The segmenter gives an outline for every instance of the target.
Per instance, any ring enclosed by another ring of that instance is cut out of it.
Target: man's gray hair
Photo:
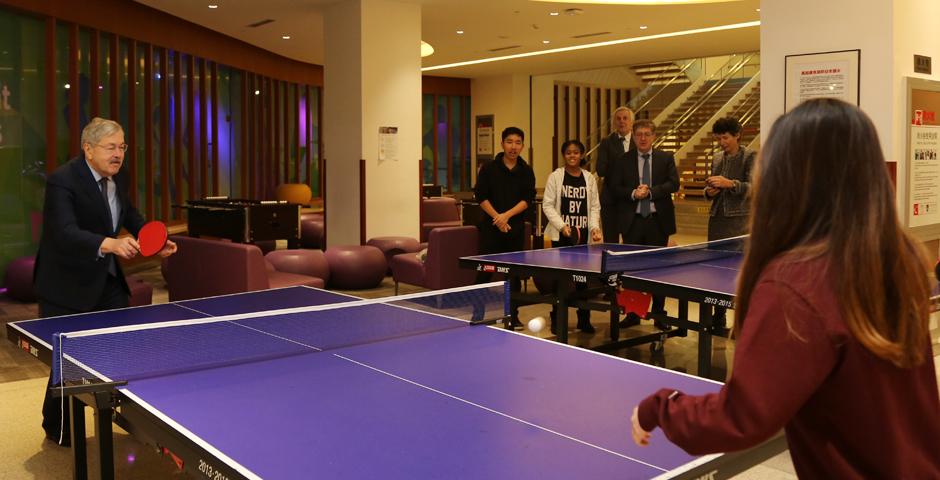
[[[94,117],[84,128],[81,135],[81,145],[84,146],[86,144],[96,145],[100,142],[102,138],[109,136],[118,132],[124,132],[120,124],[114,121],[98,117]]]
[[[618,112],[622,111],[626,111],[631,122],[635,120],[635,115],[634,113],[629,107],[625,106],[621,106],[614,110],[613,115],[614,116],[616,116]]]

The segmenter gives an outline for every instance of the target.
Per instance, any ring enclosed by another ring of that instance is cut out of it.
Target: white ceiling
[[[749,22],[759,20],[760,0],[741,0],[711,4],[648,6],[553,3],[524,0],[409,0],[422,5],[422,39],[434,47],[435,53],[422,61],[426,67],[542,50]],[[323,9],[336,0],[136,0],[141,3],[289,58],[319,65],[324,64]],[[759,26],[739,29],[651,40],[431,71],[433,75],[468,77],[513,73],[552,73],[663,60],[707,56],[727,53],[759,50]],[[247,25],[267,19],[275,21],[255,28]],[[581,9],[581,14],[569,15],[564,12],[571,8]],[[219,4],[219,9],[208,9],[210,3]],[[282,35],[290,35],[290,40],[281,39]],[[455,34],[458,29],[465,31],[463,35]]]

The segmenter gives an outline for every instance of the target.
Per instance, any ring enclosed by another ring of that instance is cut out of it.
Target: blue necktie
[[[650,184],[649,160],[650,154],[642,154],[643,162],[643,170],[641,183],[646,185]],[[649,195],[640,201],[640,210],[641,216],[645,218],[649,217],[651,213],[650,199]]]

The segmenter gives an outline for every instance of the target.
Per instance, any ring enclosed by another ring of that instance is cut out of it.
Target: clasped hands
[[[498,228],[502,233],[506,233],[511,230],[511,228],[508,222],[511,217],[505,213],[500,213],[493,217],[492,224]]]
[[[634,191],[634,200],[641,200],[647,198],[651,194],[649,185],[645,184],[640,184]]]
[[[706,179],[706,187],[705,191],[708,196],[715,196],[723,189],[734,188],[734,182],[731,180],[723,176],[711,176]]]

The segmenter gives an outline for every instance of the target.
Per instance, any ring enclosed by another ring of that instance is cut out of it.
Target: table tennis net
[[[508,314],[508,289],[503,281],[466,287],[385,298],[209,318],[203,318],[56,334],[53,343],[53,379],[60,385],[115,381],[127,381],[237,364],[270,360],[295,355],[317,354],[326,351],[419,335],[433,334],[447,330],[466,327],[470,321],[501,318]]]
[[[744,250],[748,235],[714,241],[673,247],[667,247],[644,250],[618,252],[605,250],[602,255],[602,273],[628,273],[687,264],[706,262],[728,257],[741,255]]]

